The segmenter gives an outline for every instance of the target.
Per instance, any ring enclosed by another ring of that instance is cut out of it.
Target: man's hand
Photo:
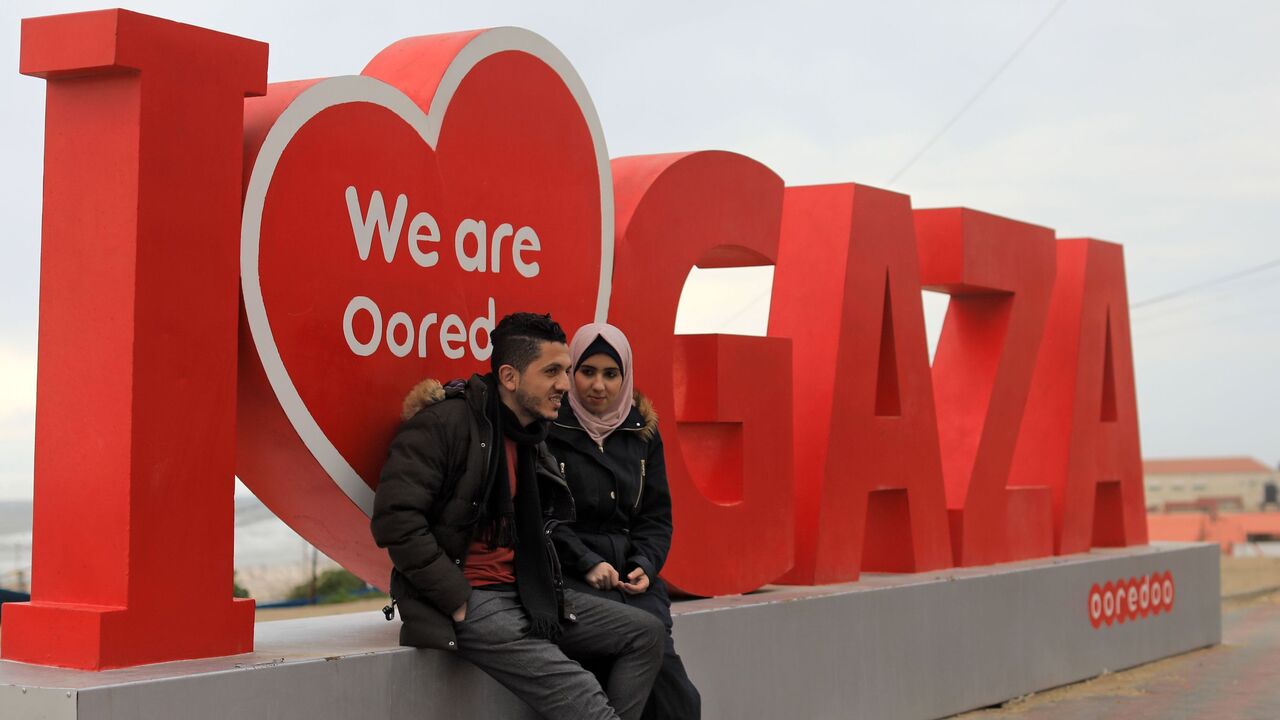
[[[452,613],[452,622],[459,623],[463,622],[466,616],[467,604],[465,601],[461,606]]]
[[[588,585],[600,590],[608,590],[613,588],[619,584],[619,575],[617,571],[613,566],[606,562],[601,562],[590,569],[585,576],[585,580]]]
[[[625,592],[632,595],[636,595],[647,591],[650,585],[650,581],[643,569],[637,567],[629,573],[627,577],[629,582],[621,582],[617,585]]]

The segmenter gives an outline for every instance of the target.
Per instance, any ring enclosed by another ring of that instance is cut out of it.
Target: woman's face
[[[591,356],[581,363],[574,375],[575,390],[580,400],[588,411],[598,415],[602,414],[611,406],[621,387],[623,378],[621,370],[616,362],[605,353]]]

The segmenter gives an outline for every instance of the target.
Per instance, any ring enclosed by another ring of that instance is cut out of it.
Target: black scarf
[[[493,472],[486,499],[482,533],[491,546],[514,547],[516,587],[522,604],[530,618],[532,635],[555,641],[560,635],[558,596],[542,520],[542,508],[536,472],[539,445],[548,435],[550,422],[539,421],[523,427],[516,416],[501,400],[495,383],[490,385],[489,414],[494,426],[493,448],[496,456],[491,464]],[[516,496],[512,502],[505,441],[507,437],[516,443]]]

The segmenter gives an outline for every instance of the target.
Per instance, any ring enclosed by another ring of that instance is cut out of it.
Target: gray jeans
[[[661,663],[666,633],[663,624],[651,614],[620,604],[566,589],[566,600],[572,604],[578,622],[563,622],[563,634],[557,643],[529,636],[529,620],[515,592],[472,590],[464,621],[455,625],[459,656],[473,663],[510,690],[543,717],[556,720],[639,719]],[[574,659],[615,658],[604,690],[597,679]]]

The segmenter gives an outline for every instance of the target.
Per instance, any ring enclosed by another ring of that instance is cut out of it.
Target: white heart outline
[[[478,33],[454,56],[441,79],[426,113],[405,94],[386,82],[362,75],[336,77],[319,81],[295,97],[275,121],[261,144],[246,190],[241,228],[241,283],[248,326],[270,386],[296,433],[323,469],[348,498],[369,517],[373,510],[374,492],[336,448],[307,409],[284,364],[269,324],[260,285],[259,258],[261,224],[266,195],[282,154],[298,131],[313,117],[329,107],[355,102],[370,103],[389,109],[416,130],[429,147],[434,150],[448,105],[466,75],[481,61],[499,52],[518,51],[532,55],[556,72],[577,103],[593,139],[600,182],[601,214],[601,269],[594,321],[604,322],[609,305],[614,254],[614,217],[611,169],[600,122],[585,85],[565,56],[548,41],[535,33],[516,27],[501,27]]]

